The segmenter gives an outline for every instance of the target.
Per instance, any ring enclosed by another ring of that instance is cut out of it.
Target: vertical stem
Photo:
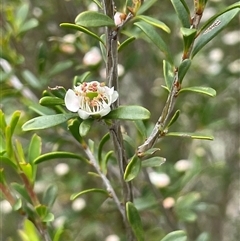
[[[127,234],[127,240],[130,241],[134,239],[133,234],[126,217],[126,211],[125,207],[127,202],[133,200],[132,187],[131,182],[125,182],[123,178],[125,169],[128,163],[127,157],[124,148],[123,143],[123,139],[120,127],[119,121],[113,121],[110,129],[110,133],[113,141],[116,154],[119,166],[121,179],[121,183],[123,188],[123,199],[125,214],[124,218],[124,222]],[[107,51],[106,74],[108,82],[109,87],[114,87],[115,91],[119,91],[118,80],[118,72],[117,67],[118,63],[117,40],[118,35],[117,28],[113,29],[109,27],[106,27],[106,45]],[[103,0],[103,5],[105,14],[109,16],[112,20],[114,16],[114,2],[111,0]],[[112,106],[115,110],[119,105],[119,98]]]

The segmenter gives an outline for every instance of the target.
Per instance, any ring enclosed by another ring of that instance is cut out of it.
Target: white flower
[[[100,50],[96,47],[91,48],[84,56],[83,59],[83,63],[88,66],[94,66],[98,64],[102,59],[101,53]]]
[[[118,92],[114,91],[114,87],[110,88],[104,85],[104,83],[100,83],[96,81],[90,82],[85,82],[78,86],[75,86],[74,90],[70,89],[67,92],[65,96],[65,102],[66,108],[70,111],[74,112],[78,112],[80,118],[85,119],[89,118],[91,116],[104,116],[108,114],[111,110],[111,104],[117,100],[118,96]]]
[[[150,180],[152,184],[156,186],[156,187],[163,188],[169,185],[170,183],[170,177],[166,174],[164,173],[150,172],[149,175]]]
[[[176,171],[177,170],[179,172],[184,172],[192,168],[192,163],[188,160],[186,160],[182,159],[175,163],[174,167]]]
[[[82,198],[78,198],[74,200],[72,204],[72,209],[75,211],[80,211],[85,208],[86,204],[86,201]]]

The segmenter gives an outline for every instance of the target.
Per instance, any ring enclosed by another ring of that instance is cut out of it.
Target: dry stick
[[[114,144],[114,148],[116,153],[119,167],[120,170],[121,182],[123,190],[123,198],[124,216],[123,221],[126,229],[127,235],[127,240],[130,241],[134,240],[134,236],[131,229],[126,217],[126,211],[125,206],[128,201],[133,201],[132,186],[131,182],[125,182],[123,176],[124,178],[124,172],[127,165],[128,161],[124,148],[123,143],[123,137],[121,132],[120,125],[119,121],[114,121],[113,119],[110,129],[110,134],[112,138]],[[118,32],[118,28],[114,29],[106,27],[106,49],[107,47],[106,74],[107,78],[109,87],[113,87],[117,91],[119,90],[118,85],[118,73],[117,69],[118,61],[117,42]],[[114,15],[114,2],[111,0],[103,0],[103,5],[104,11],[106,15],[113,19]],[[119,106],[119,98],[112,106],[113,110]]]

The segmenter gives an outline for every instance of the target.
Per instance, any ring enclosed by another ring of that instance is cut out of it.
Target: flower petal
[[[111,110],[110,106],[109,106],[105,108],[100,111],[99,112],[98,114],[102,116],[100,117],[107,115]]]
[[[69,89],[66,94],[64,99],[66,107],[69,111],[76,112],[78,111],[79,107],[79,102],[78,98],[75,93],[72,89]]]
[[[119,95],[117,91],[114,91],[112,95],[112,103],[113,103],[118,99]]]
[[[81,109],[79,109],[78,112],[79,117],[84,120],[89,118],[90,115],[85,111]]]

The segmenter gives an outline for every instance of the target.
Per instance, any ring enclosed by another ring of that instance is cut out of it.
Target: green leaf
[[[27,191],[25,186],[23,185],[21,185],[17,183],[11,183],[11,187],[21,195],[27,202],[32,203],[32,202]]]
[[[210,238],[208,233],[206,232],[201,233],[197,238],[196,241],[210,241]]]
[[[21,209],[22,207],[22,201],[20,198],[18,199],[17,200],[12,208],[13,208],[14,211],[17,211]]]
[[[149,119],[150,117],[150,112],[146,109],[144,107],[138,106],[121,106],[116,109],[112,110],[109,114],[103,117],[105,119],[115,119],[132,120],[140,120]]]
[[[105,64],[106,64],[107,59],[106,61],[107,56],[106,45],[106,36],[107,35],[103,34],[100,36],[101,42],[99,42],[101,52],[102,56],[103,59]]]
[[[169,62],[165,60],[163,60],[163,67],[164,79],[168,90],[169,92],[171,88],[174,80],[174,66]]]
[[[5,172],[3,168],[0,168],[0,183],[4,185],[2,186],[6,186],[7,182],[6,184]]]
[[[74,113],[66,113],[64,114],[49,115],[41,116],[37,117],[32,119],[28,121],[22,126],[22,130],[24,131],[28,131],[33,130],[43,129],[55,126],[65,122],[70,119],[78,116]]]
[[[44,222],[50,222],[54,220],[54,215],[51,213],[49,211],[47,206],[40,204],[42,205],[40,205],[36,207],[35,208],[36,211],[40,217],[41,221]]]
[[[0,110],[0,127],[3,133],[5,132],[5,129],[7,125],[5,118],[5,114],[3,112],[1,108]]]
[[[4,163],[12,167],[14,170],[18,170],[18,169],[17,165],[13,162],[15,161],[13,161],[9,158],[4,156],[0,156],[0,163]]]
[[[191,18],[190,16],[190,12],[187,5],[184,0],[171,0],[173,6],[183,27],[188,28],[190,27]]]
[[[68,128],[71,133],[76,140],[80,143],[82,141],[82,137],[81,137],[79,132],[79,128],[81,121],[80,119],[74,119],[70,120],[68,124]]]
[[[20,26],[19,33],[22,33],[34,28],[38,26],[39,23],[37,19],[33,18],[30,19],[24,23]]]
[[[19,165],[22,171],[30,182],[33,183],[33,173],[32,166],[28,163],[19,162]]]
[[[66,94],[66,89],[62,86],[58,86],[51,88],[52,87],[48,87],[48,88],[54,96],[55,96],[61,99],[65,99],[64,98]]]
[[[57,197],[58,192],[58,188],[57,185],[53,184],[49,186],[46,190],[43,195],[42,203],[49,207],[50,208],[52,207]]]
[[[196,29],[192,29],[181,27],[181,32],[183,37],[184,43],[184,54],[188,54],[189,51],[191,46],[193,45],[197,31]]]
[[[57,228],[53,238],[53,241],[60,241],[61,236],[64,232],[64,228],[62,226],[64,225],[61,226]]]
[[[109,193],[105,190],[103,189],[91,188],[93,189],[88,189],[75,194],[72,194],[70,198],[70,200],[73,200],[82,195],[88,193],[92,193],[92,192],[96,193],[100,193],[106,195],[106,199],[107,198],[109,197]]]
[[[104,135],[101,140],[98,147],[98,161],[100,164],[101,166],[102,161],[102,157],[103,147],[106,143],[106,142],[110,140],[110,134],[108,133]]]
[[[38,231],[37,230],[33,223],[27,219],[24,220],[23,230],[18,230],[19,235],[20,235],[22,240],[25,241],[39,241],[41,240],[38,235]]]
[[[122,43],[118,46],[118,52],[120,52],[128,45],[136,39],[136,38],[132,36],[133,37],[130,37],[127,39]]]
[[[137,157],[139,156],[134,155],[131,160],[128,164],[125,170],[124,176],[124,180],[127,182],[131,181],[132,180],[137,176],[141,169],[141,162],[139,158]]]
[[[193,133],[177,132],[170,132],[165,135],[167,136],[183,137],[195,139],[209,140],[213,140],[213,137],[211,136],[206,136],[201,134]]]
[[[179,93],[181,92],[188,91],[195,92],[207,95],[213,97],[217,96],[216,95],[216,91],[213,88],[200,86],[193,86],[195,87],[190,87],[182,88],[179,92]]]
[[[164,23],[163,22],[151,17],[143,15],[138,15],[134,18],[137,19],[139,19],[145,22],[154,26],[163,30],[168,33],[172,32],[171,31],[168,26]]]
[[[32,72],[28,70],[24,70],[22,73],[22,77],[24,78],[28,85],[30,85],[32,87],[37,89],[41,87],[41,83],[40,82],[37,78]]]
[[[174,114],[173,116],[169,122],[166,128],[168,129],[171,125],[175,123],[179,116],[180,112],[180,110],[177,110]]]
[[[47,75],[48,75],[49,79],[50,78],[68,69],[73,66],[73,62],[70,60],[65,60],[67,61],[63,61],[59,62],[52,66],[51,70],[49,71]]]
[[[140,8],[139,9],[137,13],[138,14],[142,14],[143,13],[150,8],[153,4],[157,2],[159,0],[147,0],[149,1],[144,1]]]
[[[145,167],[154,167],[161,166],[164,162],[165,164],[166,158],[162,157],[155,156],[157,157],[153,157],[142,161],[142,166]]]
[[[85,136],[87,135],[90,130],[92,125],[94,121],[94,119],[85,119],[87,120],[83,120],[79,127],[79,132],[80,136],[84,137]]]
[[[29,10],[29,5],[26,3],[25,3],[21,5],[16,12],[15,18],[15,22],[18,26],[20,28],[23,23],[24,23],[27,18]]]
[[[28,102],[29,109],[33,110],[34,112],[40,115],[52,115],[56,113],[51,109],[50,109],[47,107],[41,106],[40,104],[31,102]]]
[[[149,149],[143,153],[142,152],[140,157],[142,157],[140,158],[145,157],[151,155],[152,155],[158,151],[160,151],[160,148],[152,148],[150,149]]]
[[[86,27],[98,27],[111,26],[115,26],[115,24],[113,20],[108,16],[104,14],[94,11],[86,11],[81,13],[75,18],[75,22],[78,26],[79,25]]]
[[[225,12],[221,15],[219,16],[218,14],[216,15],[207,22],[207,23],[208,24],[203,26],[205,27],[200,30],[200,34],[196,40],[193,48],[191,57],[193,58],[207,43],[215,37],[216,37],[218,33],[220,33],[233,18],[239,13],[240,9],[239,5],[238,8],[229,10],[230,11]]]
[[[181,84],[182,82],[182,81],[189,68],[191,64],[191,60],[190,59],[186,59],[182,61],[179,67],[178,74],[178,79]]]
[[[141,120],[135,120],[134,123],[138,131],[143,139],[146,139],[147,135],[147,131],[143,121]]]
[[[88,29],[84,27],[74,24],[64,23],[63,23],[59,25],[62,27],[67,28],[68,28],[76,30],[83,32],[96,39],[104,45],[105,45],[104,41],[97,35]]]
[[[126,211],[128,220],[135,235],[137,240],[140,241],[144,241],[144,231],[142,225],[141,219],[137,209],[136,208],[133,203],[129,202],[127,202],[126,205]]]
[[[46,96],[44,97],[42,97],[39,101],[40,104],[44,106],[49,106],[62,105],[64,104],[64,100],[60,98],[56,97]]]
[[[168,234],[162,239],[160,240],[163,241],[187,241],[187,237],[185,232],[181,230],[176,230],[178,231],[174,231]]]
[[[92,72],[88,71],[79,76],[76,76],[74,77],[73,86],[77,86],[82,83],[86,81],[86,79],[92,74],[90,73]]]
[[[9,124],[11,132],[11,138],[13,134],[18,122],[20,118],[21,112],[19,111],[15,111],[12,116],[11,119],[10,123]]]
[[[167,60],[171,63],[173,63],[173,61],[169,50],[165,42],[164,41],[156,31],[153,26],[150,25],[144,22],[138,22],[133,24],[135,25],[141,29],[146,35],[159,49],[160,50],[165,54]]]
[[[37,157],[34,161],[35,164],[37,164],[54,159],[59,159],[59,158],[63,159],[64,158],[69,159],[69,158],[73,159],[77,159],[83,161],[87,162],[86,161],[86,159],[82,156],[69,152],[58,151],[56,152],[47,153]]]
[[[113,153],[114,153],[114,151],[110,151],[103,157],[105,158],[101,161],[100,166],[102,171],[106,176],[107,172],[107,164],[110,159],[111,158]]]

